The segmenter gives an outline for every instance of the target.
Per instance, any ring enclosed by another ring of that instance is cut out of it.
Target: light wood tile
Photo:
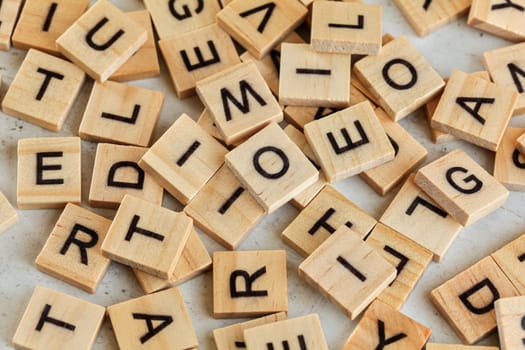
[[[0,30],[0,50],[5,51],[9,51],[11,47],[11,37],[15,27],[18,18],[19,12],[22,6],[23,2],[22,0],[4,0],[0,6],[0,20],[2,23]]]
[[[4,194],[0,191],[0,234],[8,230],[12,227],[18,222],[19,218],[18,214]]]
[[[524,275],[525,267],[523,263],[525,260],[525,235],[521,235],[521,236],[502,247],[493,253],[491,255],[494,260],[503,272],[512,283],[521,295],[525,294],[525,280]]]
[[[525,158],[516,146],[516,139],[525,132],[525,128],[518,128],[508,127],[505,132],[499,148],[496,153],[494,164],[494,177],[510,191],[525,191]]]
[[[523,12],[525,9],[525,5],[522,1],[512,0],[514,1],[506,0],[502,1],[496,0],[473,0],[471,6],[467,23],[476,28],[512,41],[523,41],[525,37],[525,26],[522,20]]]
[[[500,345],[502,350],[516,350],[525,348],[525,344],[523,340],[525,317],[525,296],[520,296],[518,297],[504,298],[496,301],[495,304],[496,315]]]

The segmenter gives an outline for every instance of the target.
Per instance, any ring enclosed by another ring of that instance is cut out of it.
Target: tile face
[[[494,303],[497,299],[520,295],[491,257],[487,257],[454,277],[431,292],[431,299],[435,306],[447,320],[465,344],[471,344],[475,343],[496,329],[496,317],[494,309]]]
[[[194,95],[196,82],[237,64],[241,62],[232,40],[227,33],[222,30],[218,25],[214,24],[185,34],[170,37],[159,41],[159,46],[165,61],[173,83],[177,97],[184,98]]]
[[[192,349],[198,347],[198,341],[182,296],[178,288],[172,288],[164,291],[130,300],[117,304],[108,307],[108,313],[118,345],[122,349],[158,349],[175,350]]]
[[[523,340],[524,327],[522,325],[525,318],[525,296],[516,297],[500,299],[495,302],[495,306],[498,329],[500,344],[502,350],[516,350],[525,348]]]
[[[420,245],[431,251],[434,255],[434,260],[439,262],[444,256],[450,246],[461,230],[462,226],[414,183],[414,175],[411,174],[381,217],[380,222],[396,230]]]
[[[112,221],[73,204],[68,204],[62,213],[42,250],[35,261],[37,268],[41,271],[91,293],[95,293],[98,286],[109,266],[110,260],[102,255],[101,246]]]
[[[400,120],[426,103],[444,87],[444,81],[428,62],[405,37],[398,37],[382,47],[380,55],[367,57],[357,62],[353,69],[357,77],[370,91],[378,101],[380,105],[393,120]]]
[[[427,343],[426,346],[425,350],[500,350],[500,348],[499,347],[489,346],[473,346],[454,344],[443,344],[431,343]]]
[[[75,65],[63,60],[36,50],[30,49],[9,88],[2,102],[2,110],[7,114],[14,116],[52,131],[59,131],[64,123],[85,79],[85,74]]]
[[[522,41],[525,37],[525,26],[523,22],[523,11],[525,8],[525,2],[518,0],[511,1],[507,0],[502,1],[498,0],[473,0],[467,23],[476,28],[490,33],[512,41]]]
[[[516,146],[516,140],[525,132],[525,128],[516,128],[508,127],[506,130],[499,148],[496,153],[494,164],[494,175],[495,179],[502,183],[509,191],[525,191],[525,158]]]
[[[303,5],[296,1],[292,0],[275,0],[270,2],[263,0],[243,1],[245,0],[234,0],[218,13],[217,18],[218,24],[255,57],[261,58],[270,52],[271,49],[275,46],[299,25],[306,16],[308,11]]]
[[[1,191],[0,193],[0,233],[4,232],[13,226],[18,222],[19,218],[17,211],[13,207],[5,196]]]
[[[502,247],[492,254],[491,255],[494,260],[521,295],[525,294],[525,280],[524,275],[525,267],[523,263],[525,260],[525,236],[521,235],[520,237]]]
[[[225,142],[230,145],[246,139],[251,136],[271,122],[280,122],[283,118],[283,113],[281,108],[253,62],[246,62],[230,68],[198,82],[196,87],[199,97],[208,110]]]
[[[164,100],[164,94],[159,91],[146,89],[109,81],[103,84],[95,82],[79,129],[81,138],[93,141],[127,144],[145,147],[149,146],[152,135],[155,129]]]
[[[328,348],[320,322],[317,313],[305,316],[281,321],[248,329],[244,331],[244,335],[247,347],[251,350],[258,350],[277,349],[281,346],[287,349],[305,349],[328,350]]]
[[[363,241],[360,235],[345,226],[341,227],[307,258],[299,265],[299,275],[320,292],[341,308],[350,319],[354,319],[396,278],[396,269],[371,246]]]
[[[335,107],[341,108],[349,106],[350,98],[351,55],[344,54],[316,52],[307,44],[298,44],[282,43],[279,89],[279,102],[284,105]]]
[[[110,144],[98,144],[89,195],[89,205],[93,207],[100,207],[117,209],[125,195],[129,194],[156,204],[161,205],[163,197],[163,190],[161,186],[157,184],[153,178],[138,166],[138,162],[146,152],[146,148],[130,146],[122,146]]]
[[[90,77],[99,82],[104,82],[134,54],[147,40],[147,30],[129,19],[123,12],[106,0],[99,0],[83,15],[57,39],[56,43],[60,53],[82,68]]]
[[[12,33],[14,29],[22,3],[22,0],[4,0],[0,6],[0,20],[2,23],[0,30],[0,50],[5,51],[10,50],[11,46],[11,39]]]
[[[456,140],[456,137],[446,132],[441,131],[431,126],[433,116],[436,109],[442,96],[442,93],[438,93],[437,95],[426,103],[424,107],[431,135],[432,142],[436,144],[440,144],[445,143]],[[448,82],[448,78],[444,78],[446,84]]]
[[[313,3],[312,13],[311,36],[311,42],[313,47],[316,51],[327,52],[352,54],[373,55],[377,55],[381,49],[382,43],[382,9],[381,5],[373,5],[356,2],[350,3],[331,1],[318,1]]]
[[[244,186],[265,209],[270,214],[317,181],[319,174],[317,170],[308,159],[276,123],[271,123],[244,143],[228,153],[226,157],[226,163]]]
[[[13,346],[18,349],[71,349],[86,350],[91,349],[104,318],[105,308],[37,285],[13,338]]]
[[[53,54],[57,55],[59,52],[55,42],[58,37],[62,34],[85,12],[89,5],[89,0],[78,0],[74,1],[68,0],[26,0],[16,27],[12,37],[13,46],[20,49],[26,49],[33,48]]]
[[[357,350],[380,349],[387,347],[391,350],[418,350],[422,348],[430,336],[431,330],[405,315],[378,300],[376,300],[365,313],[354,331],[348,340],[343,350]]]
[[[340,227],[344,225],[350,228],[357,233],[363,238],[371,231],[377,222],[374,218],[360,208],[333,187],[328,184],[299,214],[282,233],[282,240],[303,256],[307,257],[314,251]]]
[[[224,163],[224,157],[229,151],[200,127],[186,114],[182,114],[141,159],[139,166],[149,173],[163,187],[181,203],[187,204]]]
[[[371,168],[375,167],[393,159],[395,151],[392,145],[371,106],[368,102],[363,102],[327,117],[310,123],[305,126],[305,135],[315,154],[325,175],[330,182],[339,181]]]
[[[172,276],[192,229],[192,220],[182,213],[178,213],[140,199],[126,195],[120,206],[102,245],[103,255],[113,260],[161,278],[167,279]]]
[[[213,253],[213,314],[215,318],[228,318],[253,317],[288,310],[287,278],[286,265],[286,253],[282,250],[277,251],[251,251],[217,252]]]
[[[79,137],[62,137],[58,138],[38,138],[20,139],[18,143],[17,194],[17,203],[19,209],[63,208],[68,202],[79,204],[81,200],[81,143]]]
[[[249,232],[265,215],[265,211],[245,188],[240,183],[235,176],[227,166],[223,165],[188,204],[184,209],[185,213],[192,218],[197,226],[212,238],[230,250],[236,249]]]

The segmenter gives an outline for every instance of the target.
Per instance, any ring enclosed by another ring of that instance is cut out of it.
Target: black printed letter
[[[110,119],[130,124],[135,124],[138,118],[141,109],[141,105],[134,104],[134,108],[131,117],[128,117],[110,113],[104,112],[102,112],[101,117],[101,118]]]
[[[525,161],[522,161],[523,157],[520,152],[516,149],[515,149],[512,156],[513,163],[517,168],[521,169],[525,169]]]
[[[480,191],[484,183],[474,175],[470,175],[464,178],[463,182],[467,184],[472,182],[475,185],[471,188],[466,189],[461,187],[456,183],[452,177],[453,174],[457,172],[465,173],[469,172],[465,168],[461,167],[451,167],[446,173],[446,177],[447,181],[453,188],[462,193],[467,194],[473,194]]]
[[[514,83],[516,87],[518,92],[521,93],[525,92],[519,76],[524,77],[525,77],[525,71],[524,71],[514,63],[509,63],[507,66],[508,68]]]
[[[268,291],[262,290],[256,291],[252,290],[252,284],[260,277],[266,273],[266,265],[260,269],[250,276],[247,271],[241,270],[236,270],[231,273],[230,278],[230,294],[231,298],[248,297],[264,297],[268,296]],[[237,288],[237,284],[236,282],[238,277],[240,277],[244,280],[246,289],[243,291],[239,291]]]
[[[267,104],[265,100],[257,93],[247,81],[243,80],[239,82],[239,85],[241,92],[242,103],[238,101],[227,88],[222,88],[220,92],[226,121],[232,121],[232,115],[229,102],[231,101],[241,112],[245,114],[250,112],[250,106],[248,98],[248,92],[261,106],[265,106]]]
[[[63,152],[40,152],[36,154],[37,161],[36,162],[36,185],[55,185],[64,184],[64,179],[43,179],[43,172],[46,171],[61,170],[62,168],[61,164],[47,165],[43,164],[45,158],[56,158],[63,157]]]
[[[304,336],[302,334],[297,336],[298,341],[300,350],[308,350]],[[289,350],[290,348],[289,342],[286,340],[285,340],[281,342],[283,349],[284,350]],[[275,350],[273,343],[267,343],[267,350]]]
[[[411,216],[419,204],[420,205],[421,205],[432,211],[438,215],[444,218],[446,218],[448,213],[424,199],[419,196],[416,196],[416,197],[409,207],[406,211],[407,215]]]
[[[269,179],[278,179],[284,176],[288,171],[290,166],[289,159],[286,155],[281,149],[271,146],[267,146],[258,150],[255,154],[253,158],[253,164],[257,172],[262,176]],[[270,152],[275,154],[281,159],[282,163],[282,167],[279,171],[272,173],[267,172],[262,166],[260,159],[264,154]]]
[[[212,57],[211,59],[205,60],[202,54],[201,50],[199,46],[194,47],[194,52],[197,58],[198,62],[194,64],[191,63],[187,54],[186,50],[182,50],[179,52],[183,61],[188,72],[208,66],[221,62],[220,57],[213,41],[209,40],[207,43],[209,49]]]
[[[309,235],[313,235],[321,228],[323,228],[327,230],[331,235],[333,233],[337,230],[327,222],[330,218],[336,211],[335,209],[331,208],[329,208],[321,217],[320,219],[316,221],[312,227],[308,230]],[[348,221],[344,224],[349,228],[350,228],[354,225],[350,222]]]
[[[349,134],[346,128],[340,129],[341,134],[342,134],[346,144],[345,146],[341,147],[336,140],[332,132],[327,133],[326,135],[333,149],[337,155],[350,151],[356,148],[369,143],[368,137],[361,124],[359,120],[355,120],[354,124],[359,134],[360,140],[356,142],[353,142],[349,135]]]
[[[35,99],[39,101],[43,98],[46,91],[50,83],[53,78],[60,80],[64,80],[64,75],[51,71],[41,68],[37,68],[37,72],[45,75],[45,78],[39,90]]]
[[[276,4],[273,2],[269,2],[267,3],[252,9],[250,9],[239,14],[239,16],[243,17],[244,18],[252,15],[259,12],[264,11],[265,11],[264,17],[257,28],[258,32],[263,33],[272,15],[275,8],[276,8]]]
[[[131,241],[132,238],[134,233],[138,233],[143,235],[157,240],[162,241],[164,240],[164,236],[161,235],[157,233],[144,229],[137,226],[139,219],[140,221],[140,216],[136,215],[134,215],[134,216],[131,223],[125,238],[126,241]]]
[[[42,29],[42,31],[47,32],[49,31],[51,24],[53,18],[57,8],[58,4],[56,2],[52,2],[50,7],[44,23]]]
[[[142,345],[159,333],[173,322],[173,318],[168,315],[152,315],[137,313],[133,313],[132,315],[134,319],[138,320],[142,320],[146,321],[148,332],[140,338]],[[153,321],[160,321],[161,323],[157,327],[153,327]]]
[[[244,188],[240,187],[238,187],[235,191],[224,203],[219,209],[218,212],[223,215],[224,215],[237,199],[241,196],[244,191]]]
[[[109,171],[107,182],[107,186],[110,187],[128,188],[141,190],[143,189],[145,174],[143,170],[134,162],[126,161],[122,161],[116,163],[112,165]],[[137,182],[127,182],[119,181],[115,180],[116,171],[122,168],[130,168],[136,171],[137,175]]]
[[[183,155],[177,160],[176,164],[180,167],[182,167],[186,162],[199,147],[200,147],[201,143],[198,141],[194,141]]]
[[[344,258],[342,256],[338,256],[336,260],[344,267],[360,280],[361,282],[365,282],[367,279],[365,275],[363,274],[352,265]]]
[[[515,9],[521,12],[525,12],[525,8],[522,6],[514,3],[510,0],[503,0],[506,2],[492,5],[491,9],[493,10],[497,10],[509,8]]]
[[[102,44],[98,44],[93,41],[94,36],[109,20],[108,18],[104,17],[91,29],[87,33],[85,38],[88,45],[93,49],[99,51],[104,51],[110,47],[125,33],[124,30],[120,29],[110,38],[106,42]]]
[[[455,102],[459,105],[481,124],[484,125],[486,120],[479,114],[480,109],[483,104],[493,104],[496,100],[493,98],[486,98],[464,97],[458,97]],[[471,108],[467,103],[475,103],[475,107]]]
[[[179,13],[175,7],[175,4],[176,0],[170,0],[169,3],[169,9],[173,17],[174,17],[178,20],[183,20],[192,17],[192,15],[188,6],[189,5],[183,5],[182,8],[183,12]],[[195,13],[198,14],[203,11],[204,5],[204,0],[197,0],[197,5],[195,9]]]
[[[364,29],[364,17],[365,16],[361,15],[356,16],[358,17],[357,24],[348,24],[330,23],[329,22],[328,27],[333,28],[337,28],[356,29]]]
[[[460,295],[459,297],[461,301],[468,310],[475,314],[480,315],[490,312],[494,307],[494,303],[501,297],[497,289],[489,279],[484,279]],[[491,302],[484,306],[480,307],[474,306],[469,300],[470,297],[475,294],[481,290],[486,287],[487,287],[492,294],[492,298]]]
[[[74,331],[76,327],[76,326],[73,325],[53,318],[49,316],[50,311],[52,306],[48,304],[46,304],[42,312],[39,320],[35,329],[40,332],[43,328],[46,322],[62,328],[66,329],[70,331]]]
[[[375,349],[376,350],[383,350],[386,346],[396,342],[408,336],[404,333],[400,333],[391,337],[387,339],[386,339],[384,322],[380,320],[378,320],[378,329],[379,343]]]
[[[88,266],[88,260],[87,249],[94,247],[98,243],[99,237],[96,231],[93,230],[80,224],[75,224],[66,241],[60,251],[60,254],[65,255],[72,244],[77,245],[79,249],[80,253],[81,263]],[[90,237],[90,240],[86,242],[76,238],[76,236],[79,231],[82,231]]]
[[[403,59],[397,58],[391,60],[387,62],[383,68],[382,73],[384,79],[388,85],[395,89],[400,90],[407,90],[411,88],[416,85],[418,79],[418,75],[416,70],[414,66],[409,62]],[[393,66],[399,64],[405,66],[408,70],[411,76],[410,82],[404,84],[396,82],[390,77],[390,70]]]

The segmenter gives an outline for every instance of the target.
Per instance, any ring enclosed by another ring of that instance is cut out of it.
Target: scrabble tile
[[[105,218],[76,205],[68,204],[63,211],[42,250],[36,259],[36,267],[41,271],[91,293],[95,293],[98,286],[109,266],[110,260],[103,256],[100,248],[112,221]]]
[[[360,349],[381,349],[387,347],[391,350],[418,350],[422,348],[430,336],[431,330],[423,325],[378,300],[376,300],[367,310],[348,340],[343,350]]]
[[[310,186],[318,180],[319,173],[309,160],[276,123],[271,123],[244,143],[228,153],[225,159],[227,164],[243,185],[254,197],[261,206],[269,213],[273,212]]]
[[[13,344],[16,349],[24,350],[51,349],[71,349],[86,350],[91,349],[104,318],[105,308],[41,286],[37,286],[24,313],[13,338]]]
[[[473,346],[454,344],[445,344],[431,343],[427,343],[425,348],[423,349],[426,350],[500,350],[500,348],[495,346]]]
[[[248,329],[268,324],[270,324],[287,319],[287,314],[284,312],[277,313],[241,323],[234,324],[229,326],[213,330],[213,334],[217,350],[237,350],[240,348],[246,348],[246,344],[244,340],[244,336],[243,332]]]
[[[251,251],[217,252],[213,253],[213,314],[215,318],[228,318],[251,317],[259,316],[271,313],[287,311],[288,307],[286,260],[286,253],[282,250],[277,251]]]
[[[147,40],[147,30],[131,20],[123,12],[106,0],[99,0],[83,15],[59,37],[56,41],[60,53],[82,68],[90,77],[99,82],[104,82],[128,60]]]
[[[336,107],[340,108],[349,106],[350,98],[351,55],[346,54],[315,52],[309,44],[294,44],[282,43],[279,89],[279,102],[284,105],[327,107]]]
[[[392,119],[398,121],[425,104],[437,94],[444,87],[444,81],[429,63],[405,37],[401,36],[384,45],[379,55],[366,57],[355,64],[353,71],[357,77],[370,91],[378,101],[380,105]]]
[[[340,227],[344,225],[350,228],[357,233],[363,238],[371,231],[377,222],[374,218],[360,208],[330,185],[326,185],[321,191],[299,214],[284,230],[281,236],[285,243],[290,246],[305,258],[313,252]]]
[[[18,140],[17,197],[18,208],[24,209],[62,208],[69,202],[77,204],[81,203],[81,143],[79,137],[59,137],[55,138],[30,138]]]
[[[247,348],[255,350],[277,349],[280,347],[287,349],[305,349],[328,350],[328,348],[321,324],[317,314],[311,314],[309,315],[281,321],[248,329],[244,331],[244,336]]]
[[[494,308],[494,303],[497,299],[520,295],[492,258],[488,256],[433,290],[430,294],[431,300],[439,311],[443,315],[465,344],[474,344],[496,329],[496,318]]]
[[[89,195],[89,205],[93,207],[99,207],[117,209],[125,195],[129,194],[156,204],[161,206],[163,197],[163,188],[148,174],[138,166],[138,162],[146,152],[146,148],[130,146],[123,146],[103,143],[97,145],[97,150],[93,170],[90,190]]]
[[[525,28],[522,19],[525,9],[524,2],[517,0],[473,0],[472,3],[467,23],[471,26],[511,41],[523,41],[525,37]]]
[[[228,167],[224,164],[211,179],[206,184],[188,204],[184,209],[184,212],[193,219],[197,227],[198,227],[212,238],[230,250],[236,249],[242,241],[256,224],[265,216],[265,210],[257,202],[248,191],[247,192]]]
[[[466,14],[470,7],[472,0],[466,0],[451,1],[447,0],[429,0],[422,2],[415,2],[408,0],[395,0],[394,2],[419,37],[420,36],[425,36],[436,30],[441,28],[450,23],[456,20],[463,15]]]
[[[248,138],[271,122],[279,122],[283,120],[283,113],[281,108],[253,62],[246,62],[232,67],[197,82],[196,89],[201,100],[209,112],[225,142],[230,145]]]
[[[517,138],[514,145],[515,145],[518,150],[521,154],[525,154],[525,133],[523,133]]]
[[[156,43],[148,10],[140,10],[138,11],[129,12],[125,14],[129,19],[135,22],[140,26],[146,29],[147,33],[147,39],[143,46],[124,63],[116,72],[111,75],[110,80],[122,82],[155,77],[160,75],[159,59],[158,59]]]
[[[163,105],[164,93],[158,91],[146,89],[115,82],[109,81],[102,84],[95,82],[79,128],[79,134],[81,138],[98,142],[108,142],[148,147],[154,131]]]
[[[13,207],[5,196],[1,191],[0,194],[0,234],[6,231],[12,227],[18,222],[19,218],[17,211]]]
[[[497,321],[500,344],[502,350],[510,350],[521,349],[525,347],[523,340],[524,327],[523,325],[525,317],[525,296],[519,296],[517,297],[505,298],[497,300],[495,303],[496,317]]]
[[[325,52],[338,53],[370,55],[377,55],[381,49],[382,43],[382,9],[381,5],[367,4],[358,2],[350,3],[331,1],[319,1],[313,3],[312,11],[311,40],[312,47],[317,51]]]
[[[77,66],[59,58],[31,49],[26,56],[7,92],[2,102],[2,109],[4,113],[11,115],[53,131],[59,131],[64,123],[85,79],[85,75]]]
[[[501,143],[496,153],[494,164],[494,170],[493,174],[495,179],[505,186],[509,191],[525,191],[525,157],[519,151],[515,143],[518,137],[525,132],[525,128],[518,128],[508,127],[505,132]]]
[[[164,289],[181,285],[211,268],[212,262],[210,255],[196,231],[192,230],[187,241],[180,258],[175,268],[173,275],[167,280],[156,277],[141,271],[137,269],[133,269],[134,274],[145,293],[148,294]]]
[[[198,341],[182,296],[178,288],[172,288],[167,290],[133,299],[117,304],[108,307],[108,313],[116,340],[121,349],[161,349],[172,350],[193,349],[198,347]]]
[[[382,257],[380,253],[367,243],[363,242],[361,235],[344,225],[339,228],[307,258],[299,266],[299,275],[320,292],[341,308],[350,319],[355,319],[396,277],[396,268]]]
[[[371,169],[364,171],[361,176],[375,191],[382,195],[389,193],[394,188],[401,183],[407,176],[424,162],[428,153],[426,149],[401,126],[397,123],[391,120],[381,108],[377,108],[375,112],[394,148],[395,153],[395,157],[392,161]]]
[[[192,229],[192,220],[182,213],[175,212],[127,194],[123,200],[110,227],[102,246],[102,251],[105,256],[115,261],[140,270],[160,278],[168,279],[172,276]]]
[[[156,31],[160,39],[164,39],[171,36],[178,36],[184,33],[188,33],[206,26],[215,23],[215,17],[221,8],[218,0],[201,1],[194,1],[180,4],[175,1],[144,0],[144,4],[150,13],[155,26]]]
[[[187,204],[224,163],[224,156],[229,151],[200,127],[186,114],[182,114],[163,135],[150,149],[139,162],[139,166],[149,173],[155,180],[181,203]]]
[[[0,6],[0,20],[2,24],[0,28],[0,50],[5,51],[9,51],[11,47],[11,38],[18,16],[21,7],[23,2],[22,0],[4,0]]]
[[[433,115],[431,126],[474,144],[492,151],[496,151],[503,136],[504,131],[511,117],[518,98],[518,94],[507,88],[467,74],[454,69]]]
[[[401,233],[415,242],[429,250],[434,254],[434,260],[438,262],[443,258],[450,246],[463,227],[414,183],[414,179],[415,175],[410,175],[381,217],[380,222],[388,226]]]
[[[305,135],[315,154],[325,175],[330,182],[339,181],[380,165],[394,159],[395,151],[371,105],[367,102],[363,102],[327,117],[307,124],[304,129]]]
[[[26,0],[16,27],[12,37],[13,46],[20,49],[25,49],[34,48],[51,54],[58,55],[59,53],[55,43],[57,38],[61,35],[85,12],[89,5],[89,0],[79,0],[75,1],[65,0]]]
[[[224,141],[222,136],[218,130],[212,117],[209,110],[205,108],[199,117],[197,121],[197,124],[203,129],[211,136],[215,138],[217,140],[224,144]]]
[[[502,185],[484,169],[467,155],[463,150],[457,149],[427,165],[417,172],[415,178],[415,183],[434,200],[457,221],[464,226],[470,225],[503,205],[509,194],[508,190]]]
[[[495,252],[491,254],[492,257],[507,277],[512,283],[521,295],[525,294],[525,280],[523,272],[524,270],[523,261],[525,261],[525,236],[521,234],[521,236],[502,247]]]
[[[275,46],[297,27],[298,27],[306,16],[308,11],[304,6],[295,0],[276,0],[269,2],[262,0],[254,0],[249,2],[242,0],[235,0],[230,3],[217,14],[217,21],[220,26],[250,53],[257,58],[261,58],[267,55],[271,50]]]
[[[387,261],[391,263],[396,268],[397,272],[396,278],[393,283],[386,288],[377,298],[395,309],[399,310],[432,260],[432,252],[407,238],[400,233],[379,222],[365,241],[378,250]]]

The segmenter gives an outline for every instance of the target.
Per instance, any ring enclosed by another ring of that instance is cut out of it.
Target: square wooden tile
[[[81,138],[98,142],[106,142],[135,145],[145,147],[149,146],[154,131],[164,102],[164,93],[157,91],[110,81],[102,84],[95,82],[79,128],[79,134]]]
[[[495,304],[496,315],[500,345],[502,350],[511,350],[523,348],[525,345],[523,341],[523,328],[522,324],[524,323],[525,315],[525,296],[519,296],[517,297],[505,298],[497,300]]]
[[[379,55],[366,57],[355,64],[353,71],[357,77],[370,91],[378,101],[380,105],[392,119],[398,121],[425,104],[437,94],[444,87],[444,81],[429,63],[405,37],[401,36],[383,46]]]
[[[4,194],[0,191],[0,234],[6,231],[12,227],[18,222],[19,218],[18,214]]]
[[[90,77],[99,82],[104,82],[128,60],[147,40],[147,30],[131,20],[119,9],[106,0],[99,0],[83,15],[59,37],[56,41],[60,53],[82,68]]]
[[[230,169],[224,164],[188,204],[184,209],[184,212],[193,219],[197,227],[198,227],[212,238],[230,250],[236,249],[250,231],[265,215],[265,211],[245,188],[240,183]]]
[[[357,233],[363,238],[371,231],[377,222],[375,219],[330,185],[326,185],[323,189],[299,214],[284,230],[281,236],[285,243],[291,247],[304,257],[308,256],[313,252],[340,227],[344,225],[350,228]]]
[[[286,256],[285,250],[276,250],[274,251],[251,251],[217,252],[213,253],[213,314],[215,318],[232,318],[260,316],[271,313],[288,311]]]
[[[518,292],[492,258],[488,256],[433,290],[430,294],[431,300],[439,311],[445,317],[462,341],[466,344],[474,344],[496,329],[496,317],[493,303],[500,298],[519,296]]]
[[[424,349],[425,350],[500,350],[500,348],[495,346],[474,346],[455,344],[445,344],[431,343],[427,343]]]
[[[380,165],[394,159],[395,151],[371,105],[367,102],[364,102],[308,124],[304,127],[305,135],[315,154],[325,175],[330,182],[339,181]]]
[[[55,138],[30,138],[18,140],[17,195],[17,208],[24,209],[62,208],[69,202],[77,204],[81,203],[81,143],[79,137],[59,137]]]
[[[126,194],[110,227],[102,246],[103,255],[113,260],[161,278],[167,279],[172,276],[192,229],[192,220],[182,213],[178,213],[135,197]]]
[[[23,0],[4,0],[0,6],[0,20],[2,24],[0,28],[0,50],[5,51],[10,50],[11,46],[11,37],[15,27],[18,17],[19,12],[22,6]]]
[[[237,64],[241,62],[232,40],[229,35],[225,32],[215,23],[206,27],[187,33],[175,36],[171,36],[159,41],[159,45],[173,83],[177,97],[184,98],[194,95],[196,82]]]
[[[350,319],[354,319],[396,278],[396,269],[374,248],[363,241],[361,235],[344,225],[339,228],[307,258],[299,266],[299,275],[320,292],[341,308]]]
[[[198,341],[182,296],[178,288],[172,288],[167,290],[153,294],[144,296],[113,305],[108,307],[108,314],[118,344],[121,349],[161,349],[172,350],[193,349],[198,347]]]
[[[516,146],[516,140],[525,132],[525,128],[518,128],[508,127],[505,132],[499,148],[497,150],[494,162],[494,177],[510,191],[525,191],[525,157],[521,154]]]
[[[109,267],[110,260],[102,255],[101,248],[102,243],[111,224],[111,221],[88,210],[73,204],[68,204],[60,216],[42,250],[35,260],[36,267],[41,271],[91,293],[94,293]]]
[[[25,49],[34,48],[51,54],[58,55],[59,51],[55,43],[58,37],[64,33],[88,8],[90,0],[79,0],[75,1],[65,0],[26,0],[19,19],[12,37],[13,46],[20,49]]]
[[[30,49],[26,56],[7,92],[2,102],[2,112],[14,116],[52,131],[60,131],[85,80],[85,73],[74,65],[64,60],[36,50]]]
[[[92,347],[105,315],[105,308],[41,286],[37,286],[22,317],[12,341],[15,348],[20,350],[55,349],[69,349],[88,350]]]
[[[525,259],[525,235],[521,235],[521,236],[507,244],[491,254],[492,257],[496,263],[507,277],[512,283],[521,295],[525,294],[525,281],[524,274],[525,268],[523,262]]]
[[[233,0],[217,14],[217,21],[219,25],[241,45],[257,58],[261,58],[265,56],[281,41],[291,32],[298,27],[306,16],[309,11],[303,5],[296,1],[292,0],[276,0],[269,2],[262,0],[254,0],[249,2],[242,0]]]
[[[498,36],[508,40],[517,42],[525,40],[525,25],[522,20],[523,12],[525,5],[522,0],[506,0],[502,1],[496,0],[473,0],[471,6],[467,23],[476,28]]]
[[[228,150],[200,127],[186,114],[182,114],[139,161],[139,166],[149,173],[155,180],[181,203],[186,204],[195,196],[222,165]]]
[[[100,143],[97,147],[96,155],[93,170],[89,195],[89,205],[93,207],[99,207],[117,209],[125,195],[129,194],[156,204],[161,206],[163,197],[163,188],[148,174],[138,166],[138,162],[147,151],[147,148],[106,144]]]
[[[509,194],[508,190],[463,151],[458,149],[438,159],[422,168],[417,172],[414,180],[416,185],[424,191],[457,221],[464,226],[468,226],[492,212],[504,204]]]

